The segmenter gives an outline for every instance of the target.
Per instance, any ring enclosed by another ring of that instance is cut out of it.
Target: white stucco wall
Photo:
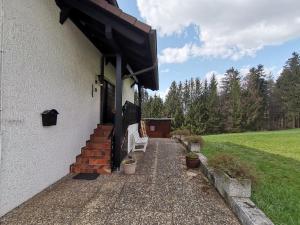
[[[2,91],[1,84],[2,78],[1,80],[2,74],[2,65],[3,43],[3,25],[4,11],[3,4],[4,0],[0,0],[0,166],[1,164],[2,143],[2,134],[1,123],[2,105]]]
[[[134,87],[131,87],[131,86],[134,81],[131,79],[126,79],[124,80],[123,81],[122,98],[122,104],[126,104],[124,103],[127,101],[134,103]],[[115,85],[115,71],[114,67],[110,64],[105,68],[105,79],[111,83]]]
[[[62,27],[59,23],[59,12],[54,0],[14,0],[4,1],[0,0],[4,5],[4,23],[3,42],[4,50],[2,80],[3,107],[1,125],[2,123],[2,157],[0,167],[0,217],[4,214],[36,194],[68,173],[70,164],[74,162],[76,156],[87,140],[99,121],[100,98],[99,85],[98,92],[91,96],[92,85],[95,81],[95,75],[100,73],[100,54],[81,32],[68,20]],[[57,126],[43,128],[40,113],[47,109],[56,108],[59,113]]]
[[[131,88],[131,83],[132,85],[133,81],[132,79],[125,79],[123,82],[122,98],[122,102],[123,104],[127,101],[134,103],[134,87]]]

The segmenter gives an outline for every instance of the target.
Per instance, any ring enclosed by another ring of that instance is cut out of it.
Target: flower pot
[[[192,158],[186,157],[186,162],[187,168],[198,168],[200,165],[200,159],[198,158]]]
[[[131,162],[126,162],[126,161],[123,163],[124,173],[130,175],[135,174],[136,168],[136,161],[131,160],[133,161]]]
[[[214,174],[215,186],[221,195],[226,198],[227,197],[233,197],[250,198],[251,196],[251,181],[248,179],[236,179],[231,177],[227,174],[222,171],[214,171]]]
[[[189,143],[189,150],[193,152],[199,152],[201,148],[200,143]]]

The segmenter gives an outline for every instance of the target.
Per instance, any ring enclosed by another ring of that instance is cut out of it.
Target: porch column
[[[116,109],[114,122],[115,130],[115,153],[114,158],[116,167],[119,168],[121,163],[121,154],[122,134],[122,128],[123,130],[122,123],[122,88],[123,84],[122,79],[122,58],[120,54],[117,54],[116,57]]]
[[[142,97],[141,88],[142,88],[140,84],[138,84],[138,102],[139,110],[138,114],[139,126],[139,131],[141,128],[141,124],[140,124],[142,116]]]
[[[100,79],[99,81],[102,86],[99,88],[101,88],[100,91],[100,124],[103,124],[104,105],[104,96],[105,92],[104,81],[104,65],[105,61],[104,56],[101,56],[101,60],[100,64],[101,62],[100,71]]]

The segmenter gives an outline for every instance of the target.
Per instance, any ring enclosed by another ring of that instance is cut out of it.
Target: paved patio
[[[187,171],[184,163],[183,147],[173,140],[163,139],[151,139],[146,153],[137,153],[136,156],[139,160],[137,168],[137,174],[130,176],[115,174],[108,176],[99,176],[97,180],[91,181],[74,180],[69,177],[65,178],[0,219],[0,225],[13,224],[58,224],[62,225],[69,224],[75,225],[88,224],[111,225],[115,224],[122,225],[166,225],[195,225],[199,224],[208,225],[234,225],[239,223],[236,218],[218,194],[199,171]]]

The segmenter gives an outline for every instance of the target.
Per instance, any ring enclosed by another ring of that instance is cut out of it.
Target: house
[[[142,87],[154,90],[158,90],[158,79],[156,41],[156,32],[149,26],[122,11],[115,0],[11,0],[9,1],[0,1],[1,48],[0,69],[1,92],[0,199],[0,217],[38,193],[70,172],[85,172],[110,173],[112,168],[118,169],[122,159],[126,153],[126,130],[129,125],[140,121],[141,117],[140,101],[138,106],[134,104],[134,86],[140,91]],[[43,126],[41,113],[54,108],[58,113],[56,126]]]

